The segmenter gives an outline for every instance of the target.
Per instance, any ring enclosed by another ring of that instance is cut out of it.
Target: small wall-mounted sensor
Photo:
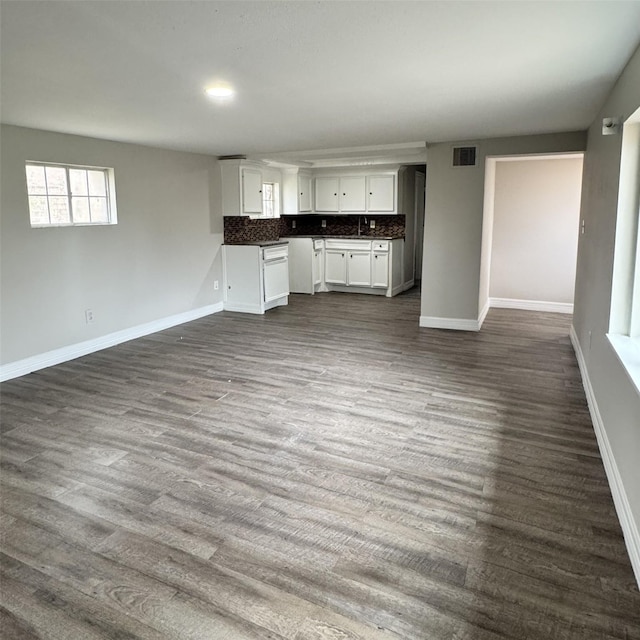
[[[322,219],[321,223],[321,227],[324,228],[326,228],[327,224],[326,225],[326,220],[324,219]]]
[[[608,118],[604,118],[602,122],[602,135],[615,135],[620,133],[621,125],[621,118],[615,117],[610,117]]]

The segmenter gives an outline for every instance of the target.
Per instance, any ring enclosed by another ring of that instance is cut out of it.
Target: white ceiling
[[[381,150],[413,148],[408,144],[584,129],[591,123],[612,85],[640,41],[640,1],[499,1],[260,1],[46,1],[1,0],[1,118],[5,123],[217,155],[238,154],[254,155],[340,148],[354,156],[353,147],[368,146]],[[235,99],[217,103],[204,95],[204,86],[220,79],[237,89]],[[309,160],[314,154],[296,154]]]

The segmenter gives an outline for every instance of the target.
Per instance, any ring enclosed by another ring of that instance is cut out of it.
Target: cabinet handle
[[[373,195],[373,192],[369,192],[369,195]]]
[[[374,259],[378,259],[378,255],[373,256],[376,258]]]
[[[340,255],[343,257],[346,255],[343,253]]]

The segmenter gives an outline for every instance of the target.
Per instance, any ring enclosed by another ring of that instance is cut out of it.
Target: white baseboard
[[[556,313],[573,314],[573,304],[532,300],[528,300],[501,298],[492,298],[489,298],[489,306],[495,308],[504,308]]]
[[[79,357],[166,329],[216,313],[223,310],[223,303],[217,303],[182,313],[163,318],[123,330],[26,358],[0,366],[0,381],[4,381],[25,375],[38,370],[75,359]]]
[[[590,380],[584,357],[575,329],[571,326],[570,337],[577,359],[596,437],[618,517],[623,533],[627,549],[638,586],[640,587],[640,532],[632,512],[631,508],[611,447]]]
[[[480,331],[480,324],[479,320],[455,318],[445,318],[426,316],[420,316],[419,326],[425,328],[430,328],[447,329],[465,331]]]
[[[478,331],[481,328],[484,321],[486,317],[491,305],[490,303],[490,299],[487,299],[487,300],[483,308],[480,312],[478,320],[478,324],[479,328]]]

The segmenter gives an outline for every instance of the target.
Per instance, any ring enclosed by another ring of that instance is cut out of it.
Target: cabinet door
[[[262,174],[258,169],[242,168],[242,211],[246,214],[262,214]]]
[[[315,210],[321,212],[337,212],[339,203],[338,192],[339,194],[339,178],[335,177],[317,177],[315,180]]]
[[[322,280],[322,250],[316,248],[313,253],[313,264],[312,268],[313,272],[313,284],[317,285],[321,284]]]
[[[298,175],[298,211],[303,212],[308,212],[312,210],[312,205],[311,188],[312,182],[310,176]]]
[[[370,212],[396,212],[395,182],[395,175],[373,175],[367,177],[367,210]]]
[[[372,272],[372,287],[388,288],[389,284],[389,255],[386,251],[385,253],[373,253]]]
[[[325,282],[335,284],[346,285],[347,260],[345,251],[341,250],[337,250],[325,249]]]
[[[371,251],[350,251],[348,254],[348,266],[347,271],[348,279],[347,281],[349,286],[360,286],[371,287]]]
[[[364,212],[366,204],[366,185],[364,176],[349,176],[340,178],[340,211],[347,212]]]

